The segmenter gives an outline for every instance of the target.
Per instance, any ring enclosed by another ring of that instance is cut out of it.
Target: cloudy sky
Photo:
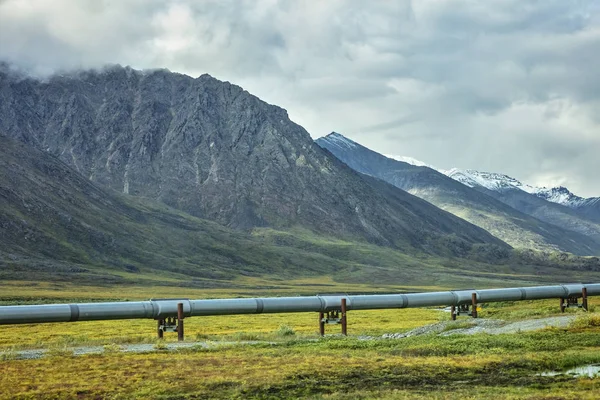
[[[161,67],[195,76],[206,73],[241,86],[266,101],[286,108],[294,121],[304,126],[315,139],[335,130],[381,153],[411,156],[441,168],[459,167],[506,173],[528,183],[538,185],[565,185],[582,196],[600,196],[600,0],[493,0],[301,1],[267,0],[169,1],[137,0],[0,0],[0,58],[42,75],[61,69],[86,68],[118,63],[140,69]]]

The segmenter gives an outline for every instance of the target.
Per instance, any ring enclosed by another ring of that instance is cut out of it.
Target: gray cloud
[[[440,167],[473,168],[507,173],[533,184],[564,184],[580,195],[600,196],[600,78],[600,6],[592,0],[549,0],[531,3],[520,0],[491,0],[349,1],[333,0],[325,2],[272,0],[193,1],[3,0],[0,4],[0,57],[40,75],[61,69],[88,68],[115,62],[141,69],[161,67],[195,76],[206,73],[238,84],[267,101],[288,109],[290,116],[317,138],[335,129],[379,152],[409,155]]]

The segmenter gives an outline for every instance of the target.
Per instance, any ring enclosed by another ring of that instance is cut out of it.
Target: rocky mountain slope
[[[386,155],[386,157],[405,162],[417,166],[426,166],[436,170],[470,187],[483,188],[495,191],[502,191],[510,189],[518,189],[550,202],[562,205],[575,210],[577,215],[595,222],[600,222],[600,197],[596,197],[584,198],[576,195],[567,188],[562,186],[549,188],[532,186],[521,182],[516,179],[502,173],[485,172],[468,169],[466,170],[455,168],[448,170],[440,169],[411,157],[390,155]]]
[[[600,197],[583,198],[572,193],[568,188],[561,186],[557,187],[549,188],[544,187],[542,188],[537,188],[531,193],[536,195],[536,196],[552,202],[566,206],[576,210],[593,209],[600,210]]]
[[[452,169],[448,171],[441,171],[449,176],[471,187],[483,188],[502,193],[511,191],[518,189],[544,200],[564,206],[576,212],[574,214],[600,224],[600,197],[583,198],[574,194],[565,187],[557,187],[551,188],[541,187],[537,187],[525,184],[513,178],[503,174],[482,172],[481,171]],[[545,204],[530,199],[530,203],[540,205]],[[555,213],[559,213],[560,207],[554,207]],[[519,194],[516,196],[522,199],[528,198]],[[562,213],[570,214],[563,209]]]
[[[437,206],[481,227],[515,247],[530,248],[541,250],[562,250],[584,255],[593,255],[600,254],[600,227],[583,221],[580,229],[588,234],[574,232],[532,217],[509,206],[489,195],[471,188],[478,185],[478,176],[462,176],[463,180],[450,178],[430,167],[413,165],[383,156],[364,147],[337,133],[333,133],[316,141],[319,145],[328,150],[355,170],[384,180],[428,201]],[[505,181],[494,182],[489,178],[484,182],[490,182],[489,187],[501,187]]]
[[[123,282],[131,279],[142,285],[150,272],[161,275],[167,282],[183,276],[188,283],[196,285],[212,285],[212,280],[229,279],[236,274],[260,274],[282,269],[281,254],[239,232],[232,231],[214,223],[197,219],[159,204],[138,201],[134,198],[99,187],[53,156],[25,144],[0,135],[0,279],[15,279],[105,283]],[[307,271],[311,264],[289,260],[291,272],[301,264]],[[310,256],[300,256],[294,260],[310,259]],[[318,270],[319,263],[311,263]]]
[[[518,210],[542,220],[595,238],[600,238],[600,198],[582,198],[573,194],[567,189],[562,187],[549,189],[536,187],[525,184],[514,178],[500,173],[492,173],[470,170],[451,169],[447,171],[441,171],[450,177],[470,187],[474,188],[490,195]]]
[[[600,197],[584,198],[577,196],[564,187],[547,188],[531,186],[507,175],[499,173],[477,171],[469,169],[465,170],[455,168],[448,170],[439,169],[410,157],[387,156],[417,166],[425,165],[466,185],[489,195],[522,212],[547,222],[597,239],[600,231]]]
[[[124,193],[159,201],[195,216],[215,221],[227,227],[246,229],[264,226],[281,228],[304,227],[318,233],[435,253],[485,242],[502,247],[508,246],[483,230],[384,182],[359,175],[315,144],[304,129],[290,121],[285,110],[265,103],[237,86],[203,75],[195,79],[165,70],[141,71],[116,66],[97,71],[88,71],[53,76],[43,81],[16,74],[5,65],[0,70],[0,132],[56,156],[91,181]]]
[[[547,187],[537,188],[531,193],[545,200],[566,206],[575,210],[580,214],[598,222],[600,222],[600,197],[584,198],[576,195],[564,186],[558,186],[560,187],[546,188]]]

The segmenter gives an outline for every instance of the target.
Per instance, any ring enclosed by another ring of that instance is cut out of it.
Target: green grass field
[[[448,314],[436,309],[402,309],[348,312],[349,334],[347,338],[338,336],[339,326],[328,327],[328,337],[319,339],[316,313],[186,318],[186,341],[234,342],[252,340],[259,344],[234,344],[208,349],[196,347],[175,351],[165,351],[155,338],[155,322],[150,320],[109,321],[11,326],[0,326],[0,399],[76,398],[147,399],[313,398],[320,399],[488,398],[507,399],[597,399],[600,392],[600,378],[574,378],[566,376],[539,376],[540,372],[600,362],[600,315],[568,310],[579,315],[572,327],[501,335],[484,334],[444,336],[428,335],[386,340],[361,340],[360,336],[400,332],[449,318]],[[180,288],[162,286],[145,288],[89,287],[68,290],[48,284],[29,286],[19,282],[3,283],[0,287],[1,304],[71,301],[141,299],[178,296],[196,298],[262,295],[314,294],[322,291],[325,279],[308,279],[304,281],[289,281],[279,287],[273,282],[246,281],[247,289],[196,289],[182,293]],[[485,305],[480,316],[514,320],[559,315],[557,300]],[[46,348],[52,350],[42,358],[33,360],[14,359],[16,350]],[[119,346],[127,343],[153,343],[156,350],[150,353],[122,353]],[[379,291],[393,288],[356,285],[342,287],[330,281],[329,291]],[[102,354],[74,356],[69,348],[90,345],[105,346]],[[252,291],[251,286],[259,283],[276,288]],[[600,298],[590,300],[593,311],[600,306]],[[165,335],[166,342],[176,341],[176,334]],[[455,324],[464,326],[470,319],[462,318]]]

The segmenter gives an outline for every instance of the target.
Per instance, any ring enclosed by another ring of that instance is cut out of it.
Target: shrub
[[[154,349],[160,351],[167,350],[168,348],[167,344],[163,341],[160,341],[160,340],[156,342],[153,347]]]
[[[231,334],[231,339],[235,341],[256,341],[261,340],[261,338],[258,334],[250,332],[237,332],[232,335]]]
[[[471,321],[455,321],[452,323],[447,324],[444,328],[443,328],[441,332],[445,332],[453,330],[463,329],[467,329],[476,326],[476,323],[475,323]]]
[[[571,324],[571,328],[583,328],[596,327],[600,327],[600,314],[588,314],[582,315],[577,317]]]
[[[292,327],[291,327],[287,325],[280,325],[279,330],[278,328],[277,335],[280,336],[285,337],[290,336],[294,336],[295,334],[295,332]]]
[[[0,352],[0,361],[6,361],[15,360],[18,358],[18,354],[14,351],[10,350],[8,351],[4,351]]]
[[[121,351],[122,349],[122,347],[120,345],[113,343],[102,346],[105,353],[117,353]]]
[[[74,350],[65,346],[60,346],[62,347],[57,347],[49,349],[45,354],[46,356],[51,358],[56,357],[63,358],[68,357],[72,357],[74,354]]]

